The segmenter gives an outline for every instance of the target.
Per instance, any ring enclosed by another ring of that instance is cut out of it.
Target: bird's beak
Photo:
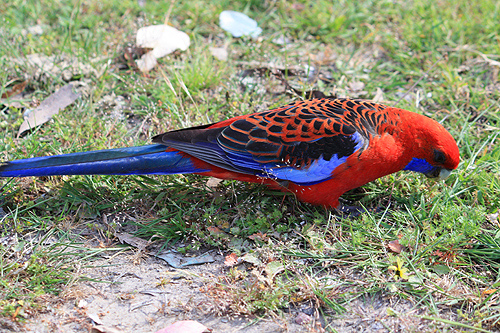
[[[436,167],[429,172],[425,173],[426,176],[430,178],[436,178],[439,180],[443,180],[447,178],[451,173],[452,170],[444,168]]]
[[[439,173],[438,179],[440,180],[444,180],[451,174],[452,170],[444,168],[442,168]]]

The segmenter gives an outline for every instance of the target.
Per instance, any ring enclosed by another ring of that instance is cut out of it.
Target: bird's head
[[[457,168],[460,159],[459,154],[459,150],[456,142],[449,132],[439,123],[425,116],[407,111],[407,117],[405,125],[412,128],[405,132],[411,134],[407,136],[406,145],[410,146],[405,148],[411,153],[411,160],[404,168],[404,170],[416,171],[424,174],[428,177],[433,178],[445,179],[449,176],[452,170]]]

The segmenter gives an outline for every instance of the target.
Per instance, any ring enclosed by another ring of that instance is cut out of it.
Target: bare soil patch
[[[278,318],[237,318],[226,316],[218,316],[213,313],[217,300],[203,292],[204,287],[214,282],[217,277],[225,274],[224,256],[213,253],[215,262],[178,269],[171,268],[164,261],[152,256],[145,256],[130,251],[96,259],[89,267],[77,267],[77,273],[82,279],[66,288],[59,298],[51,299],[45,311],[29,319],[21,326],[4,320],[0,325],[0,332],[113,332],[155,332],[179,320],[196,320],[215,332],[325,332],[325,327],[333,328],[337,332],[419,332],[433,330],[426,322],[415,315],[426,314],[426,310],[414,307],[410,302],[394,296],[378,294],[356,299],[346,305],[346,312],[342,314],[321,314],[315,309],[286,309]],[[450,310],[450,318],[454,316]]]

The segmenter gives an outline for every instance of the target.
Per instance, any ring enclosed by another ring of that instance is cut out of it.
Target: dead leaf
[[[48,121],[62,109],[73,103],[82,94],[73,92],[73,84],[67,84],[44,100],[41,104],[26,117],[19,129],[17,137],[18,137],[26,131],[43,124]]]
[[[238,264],[238,257],[236,253],[232,253],[228,255],[225,258],[224,264],[229,267],[232,267]]]
[[[213,189],[214,188],[216,188],[223,180],[218,178],[210,177],[209,178],[206,183],[206,186]]]
[[[387,246],[391,251],[400,254],[402,250],[402,246],[399,242],[399,240],[394,240],[390,242],[389,242]]]
[[[5,92],[1,95],[1,98],[8,98],[15,95],[19,94],[24,91],[24,90],[26,86],[29,81],[28,80],[24,80],[26,81],[16,84],[9,90]]]
[[[103,323],[98,315],[93,313],[88,313],[87,315],[94,323],[98,325],[102,325]]]
[[[164,260],[171,266],[175,268],[182,268],[186,266],[192,265],[196,265],[201,264],[214,262],[215,258],[209,253],[206,253],[199,256],[193,257],[188,257],[184,255],[179,253],[175,253],[171,251],[167,251],[155,256]]]
[[[135,236],[131,235],[127,233],[116,233],[114,234],[119,240],[121,244],[126,243],[141,250],[143,250],[147,248],[151,243],[152,242],[147,241]]]
[[[224,231],[219,228],[215,226],[208,226],[207,229],[211,234],[218,235],[225,235],[226,233]]]
[[[247,237],[255,241],[257,240],[260,241],[266,241],[270,238],[266,235],[268,234],[264,234],[261,232],[257,232],[259,233],[255,233]]]
[[[178,321],[156,332],[157,333],[198,333],[211,332],[211,330],[207,328],[207,327],[196,321],[190,320],[185,320],[183,321]]]
[[[448,251],[443,251],[445,252],[438,250],[434,251],[433,254],[439,257],[440,260],[448,264],[454,262],[457,255],[456,251],[451,249]]]
[[[283,264],[281,262],[277,261],[272,261],[268,263],[265,268],[265,271],[269,280],[272,281],[276,275],[285,270],[285,268]]]
[[[497,289],[486,289],[482,291],[482,296],[489,295],[494,293],[497,292]]]
[[[242,262],[243,261],[252,264],[255,266],[259,266],[262,265],[262,262],[258,257],[251,253],[248,253],[241,257]]]

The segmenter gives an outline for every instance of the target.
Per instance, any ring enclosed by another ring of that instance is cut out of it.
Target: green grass
[[[327,210],[296,202],[294,198],[254,185],[225,180],[216,187],[208,187],[204,177],[193,176],[107,177],[49,177],[21,180],[0,180],[0,206],[8,214],[0,223],[0,238],[16,235],[22,245],[34,235],[52,235],[58,245],[35,245],[23,272],[25,280],[9,274],[21,265],[2,244],[0,250],[0,312],[12,316],[16,308],[42,294],[57,294],[72,278],[72,270],[56,252],[78,239],[70,230],[92,227],[109,238],[114,234],[100,223],[103,217],[123,212],[132,217],[139,237],[154,240],[159,247],[173,246],[188,252],[211,246],[241,254],[256,250],[264,263],[278,259],[287,268],[262,288],[247,276],[239,277],[242,284],[234,288],[237,272],[231,271],[216,284],[206,287],[229,301],[220,313],[273,315],[287,307],[310,299],[328,317],[343,312],[351,299],[382,293],[413,301],[417,308],[426,309],[436,325],[454,326],[443,317],[443,306],[456,314],[454,323],[489,329],[499,329],[500,311],[498,304],[500,256],[499,220],[490,218],[500,209],[500,85],[499,80],[500,40],[500,4],[496,1],[321,1],[199,1],[175,2],[168,22],[191,36],[191,45],[187,52],[177,52],[160,60],[160,65],[145,76],[131,70],[119,70],[116,63],[127,43],[135,43],[135,33],[140,26],[162,23],[171,3],[148,1],[143,9],[134,1],[47,1],[43,2],[14,0],[0,9],[0,66],[0,94],[10,89],[14,84],[29,79],[22,109],[0,103],[0,160],[5,160],[62,153],[145,144],[156,133],[211,122],[284,104],[292,99],[273,76],[254,77],[254,86],[242,87],[240,72],[254,67],[303,68],[308,64],[331,77],[331,81],[309,80],[303,75],[287,77],[297,90],[317,89],[342,96],[353,94],[348,83],[361,81],[365,85],[359,97],[371,99],[380,88],[386,103],[424,114],[443,123],[460,144],[461,164],[447,181],[437,183],[411,173],[393,174],[346,194],[344,198],[368,208],[390,207],[384,214],[366,214],[354,219],[337,219]],[[95,68],[96,72],[75,68],[71,79],[86,84],[82,98],[40,128],[20,139],[15,138],[26,107],[31,109],[65,83],[59,71],[35,76],[36,69],[21,59],[35,52],[46,56],[63,54]],[[264,30],[259,40],[232,38],[218,27],[218,14],[226,8],[241,11],[256,19]],[[229,61],[219,61],[211,56],[208,47],[228,45]],[[396,264],[399,257],[410,279],[396,279],[389,267]],[[396,239],[404,246],[401,254],[391,253],[385,245]],[[126,102],[119,118],[112,112],[118,95]],[[44,28],[41,36],[26,30],[38,23]],[[334,279],[340,269],[356,279]],[[284,34],[289,41],[284,46],[273,41]],[[244,309],[236,302],[247,294]],[[265,242],[252,237],[259,233],[265,234]]]

